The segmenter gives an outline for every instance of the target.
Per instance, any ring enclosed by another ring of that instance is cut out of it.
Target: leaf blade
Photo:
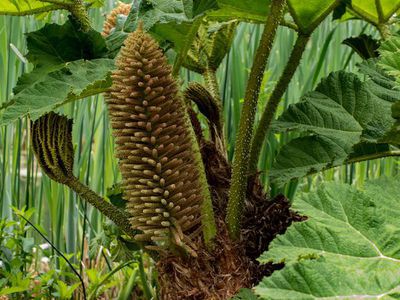
[[[293,224],[285,234],[280,236],[271,243],[270,250],[261,256],[260,261],[264,263],[271,261],[285,261],[286,266],[283,270],[275,272],[271,277],[264,278],[262,282],[256,289],[256,293],[264,299],[281,299],[282,295],[288,298],[297,296],[297,299],[327,299],[369,296],[377,299],[379,295],[388,295],[400,288],[400,230],[398,226],[398,208],[399,178],[384,179],[368,182],[361,192],[346,184],[328,183],[324,185],[315,192],[304,194],[294,202],[294,209],[310,217],[307,221]]]

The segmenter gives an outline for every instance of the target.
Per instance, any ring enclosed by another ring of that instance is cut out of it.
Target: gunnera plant
[[[191,85],[185,94],[186,102],[181,95],[178,84],[172,75],[172,69],[156,41],[139,26],[138,29],[127,37],[116,61],[116,69],[112,75],[113,84],[108,93],[107,100],[119,164],[123,179],[122,185],[132,228],[139,231],[134,238],[145,243],[145,249],[159,252],[157,263],[161,299],[227,299],[235,294],[240,288],[249,286],[273,267],[269,266],[260,268],[255,260],[254,252],[246,248],[247,240],[234,241],[230,239],[224,220],[230,180],[230,166],[214,140],[206,141],[200,132],[197,117],[190,105],[193,101],[209,120],[210,132],[221,131],[219,115],[206,112],[215,110],[215,100],[202,87]],[[260,185],[252,185],[259,187],[249,193],[248,210],[252,211],[260,203],[266,203],[273,208],[273,202],[266,202]],[[269,219],[264,218],[250,229],[257,230],[257,226],[264,230]],[[279,214],[286,220],[292,218],[286,203],[286,212]],[[248,229],[244,226],[244,237],[249,236]],[[275,234],[288,224],[268,236],[272,239]]]
[[[290,210],[288,201],[283,197],[268,199],[257,176],[251,176],[242,210],[239,235],[233,238],[226,221],[228,217],[232,170],[223,141],[223,122],[220,102],[201,84],[192,82],[183,94],[158,43],[139,25],[137,30],[129,34],[115,61],[116,68],[112,73],[112,84],[106,96],[111,125],[115,139],[117,157],[122,177],[122,188],[126,206],[124,210],[116,207],[81,183],[73,173],[72,121],[63,116],[49,112],[31,124],[31,135],[33,150],[42,169],[52,179],[66,185],[98,209],[118,226],[129,237],[134,239],[154,260],[158,273],[158,295],[160,299],[229,299],[242,288],[252,286],[262,278],[283,266],[268,264],[260,266],[256,260],[276,235],[285,231],[292,221],[302,220]],[[104,37],[111,32],[118,14],[127,14],[128,8],[124,6],[109,18],[103,32]],[[199,117],[200,112],[207,120],[209,138],[204,134]]]

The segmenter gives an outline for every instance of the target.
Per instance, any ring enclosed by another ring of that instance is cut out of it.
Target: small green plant
[[[62,254],[51,244],[46,240],[41,244],[35,243],[34,233],[45,234],[42,229],[29,221],[36,209],[20,210],[14,208],[14,212],[19,221],[13,221],[4,219],[0,220],[1,233],[0,238],[0,296],[5,296],[9,299],[72,299],[82,294],[82,277],[87,278],[88,283],[85,293],[88,299],[97,299],[101,296],[108,296],[112,290],[119,285],[118,278],[114,275],[123,270],[128,269],[125,276],[139,278],[139,270],[142,264],[137,245],[121,239],[121,234],[113,223],[104,227],[107,231],[107,236],[98,236],[91,244],[90,260],[95,260],[104,251],[110,251],[112,261],[121,262],[119,266],[110,271],[105,273],[101,270],[96,270],[97,262],[90,268],[86,269],[83,275],[79,275],[78,271],[79,267],[73,262],[79,257],[79,253],[72,255]],[[131,284],[124,289],[125,300],[131,293],[135,285]],[[101,249],[99,249],[99,242],[101,242]]]
[[[35,244],[33,236],[27,236],[32,234],[33,229],[29,220],[35,211],[34,208],[18,210],[15,207],[14,212],[20,220],[17,222],[4,219],[0,220],[0,227],[1,231],[0,242],[1,253],[0,258],[1,263],[0,272],[0,295],[6,295],[12,299],[37,299],[50,298],[54,296],[60,297],[63,299],[70,299],[74,291],[78,288],[81,283],[75,278],[68,265],[56,270],[51,268],[51,251],[49,251],[50,244]],[[72,277],[70,284],[63,282],[64,278]]]
[[[296,132],[279,150],[270,169],[266,170],[272,187],[283,186],[307,175],[350,163],[399,155],[399,62],[400,44],[397,37],[391,37],[397,23],[396,14],[400,8],[400,1],[317,0],[309,2],[297,0],[264,0],[134,1],[130,4],[121,4],[108,16],[102,34],[92,29],[86,8],[91,4],[78,0],[49,1],[8,1],[0,9],[3,14],[21,15],[61,9],[69,11],[70,17],[63,25],[47,24],[36,32],[27,33],[28,59],[34,66],[32,72],[23,75],[14,90],[14,97],[1,108],[0,124],[7,124],[26,115],[33,120],[30,127],[32,149],[43,172],[51,179],[67,186],[83,199],[95,207],[118,227],[119,258],[123,267],[137,262],[144,297],[166,299],[230,299],[257,298],[248,288],[264,299],[313,299],[321,297],[397,297],[399,292],[399,233],[394,222],[399,214],[389,208],[395,206],[398,178],[367,183],[363,191],[344,185],[328,184],[292,202],[283,196],[271,197],[269,186],[263,186],[258,169],[262,147],[271,133]],[[106,92],[106,102],[122,179],[119,196],[102,197],[80,181],[74,173],[74,151],[72,137],[72,120],[55,112],[64,104]],[[330,15],[343,22],[351,18],[361,20],[380,35],[379,40],[365,34],[343,41],[362,57],[358,72],[339,71],[332,73],[277,118],[278,107],[299,65],[313,32]],[[216,71],[230,49],[239,22],[253,22],[263,24],[261,37],[248,78],[241,108],[235,144],[227,146],[225,122],[223,115],[226,103],[220,94]],[[282,74],[267,95],[259,92],[266,79],[265,72],[280,25],[294,31],[296,39]],[[83,281],[80,285],[83,298],[97,298],[112,282],[109,275],[90,268],[87,274],[92,286],[87,290]],[[185,91],[181,90],[177,78],[183,68],[202,75],[204,85],[191,82]],[[53,296],[63,299],[71,297],[79,286],[56,280]],[[143,257],[155,263],[157,280],[149,279],[154,273],[145,274]],[[91,245],[96,247],[108,238],[100,234]],[[130,256],[131,252],[138,250],[146,255]],[[13,281],[26,283],[22,277]],[[257,109],[260,117],[256,124]],[[137,276],[133,272],[130,282]]]

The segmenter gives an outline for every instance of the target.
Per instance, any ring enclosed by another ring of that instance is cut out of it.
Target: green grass
[[[42,174],[35,161],[30,147],[29,134],[29,123],[26,118],[11,125],[0,128],[0,218],[15,218],[12,214],[11,205],[20,208],[24,206],[36,208],[32,221],[43,227],[48,237],[58,249],[65,253],[81,253],[81,259],[87,258],[87,246],[96,234],[102,231],[104,218],[94,209],[79,199],[65,187],[52,181]],[[61,111],[74,119],[75,174],[94,190],[103,195],[119,178],[104,100],[100,95],[64,106]],[[353,72],[359,59],[348,47],[340,43],[346,38],[364,32],[377,35],[374,29],[359,20],[343,23],[332,23],[329,17],[313,34],[301,64],[295,75],[279,108],[280,112],[291,103],[297,102],[304,93],[312,89],[320,79],[331,72],[345,68]],[[253,57],[262,31],[259,25],[243,24],[238,27],[233,46],[217,73],[224,106],[224,113],[229,149],[229,158],[233,158],[233,148],[239,120],[240,110]],[[38,29],[44,23],[32,17],[10,17],[0,16],[0,104],[9,100],[19,75],[31,68],[17,52],[26,54],[26,47],[23,33]],[[388,158],[333,169],[288,185],[282,190],[272,186],[272,193],[284,192],[292,199],[297,191],[306,191],[323,180],[334,180],[360,185],[367,179],[383,175],[392,176],[398,172],[398,159]],[[280,28],[266,72],[260,102],[264,103],[284,67],[295,39],[295,34],[287,28]],[[270,166],[280,146],[292,137],[287,134],[270,135],[264,145],[259,165],[264,181],[268,186],[268,176],[265,172]],[[112,5],[112,1],[106,1],[105,9],[90,11],[96,28],[100,31],[104,14]],[[182,70],[181,77],[184,82],[203,80],[198,74]],[[63,22],[66,18],[65,14],[57,13],[51,17],[53,22]],[[132,275],[128,274],[126,280],[133,281]],[[41,240],[40,235],[32,234],[36,239]]]

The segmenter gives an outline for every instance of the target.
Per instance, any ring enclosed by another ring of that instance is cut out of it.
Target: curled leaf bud
[[[73,168],[74,154],[72,142],[72,121],[64,116],[59,115],[51,111],[34,122],[32,122],[31,133],[32,148],[40,166],[51,179],[64,184],[70,181],[74,178],[73,173]]]

